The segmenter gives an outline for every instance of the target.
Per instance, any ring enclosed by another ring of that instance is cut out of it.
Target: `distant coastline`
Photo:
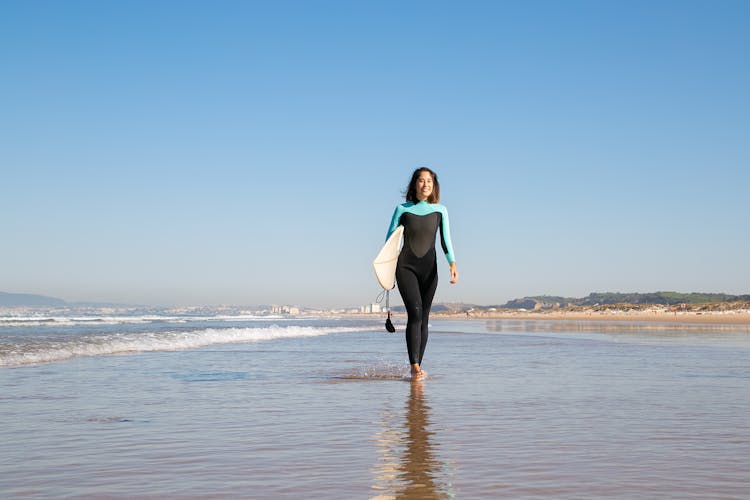
[[[480,306],[468,306],[464,304],[438,304],[431,314],[432,319],[459,319],[488,320],[492,319],[578,321],[681,323],[729,325],[750,325],[750,301],[729,301],[688,304],[684,303],[675,305],[655,304],[635,304],[625,303],[585,306],[566,306],[540,307],[530,310],[522,308],[504,308]],[[397,318],[406,317],[403,308],[394,308],[393,315]],[[371,317],[377,314],[358,314],[364,317]],[[347,316],[356,316],[356,312]]]
[[[488,306],[460,303],[435,304],[432,309],[432,318],[542,320],[607,321],[725,324],[750,325],[750,295],[733,295],[710,293],[653,292],[649,293],[593,293],[586,297],[576,299],[548,296],[526,297],[512,300],[501,306]],[[29,294],[16,294],[0,292],[0,314],[16,315],[61,314],[76,312],[87,314],[123,314],[127,315],[152,314],[183,315],[187,316],[219,314],[273,316],[330,316],[376,318],[385,313],[377,303],[369,311],[355,308],[311,308],[292,306],[213,306],[167,307],[134,306],[98,303],[70,303],[58,298]],[[398,306],[391,309],[396,318],[404,315],[403,306]]]

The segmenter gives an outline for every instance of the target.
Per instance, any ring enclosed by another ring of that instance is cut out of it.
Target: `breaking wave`
[[[167,351],[191,349],[217,344],[241,343],[267,341],[276,339],[321,336],[334,333],[362,331],[367,328],[334,327],[283,326],[272,325],[267,327],[245,328],[211,328],[188,331],[175,331],[112,333],[95,335],[82,335],[56,340],[39,340],[20,343],[0,344],[0,368],[61,361],[80,356],[96,356],[161,351]]]

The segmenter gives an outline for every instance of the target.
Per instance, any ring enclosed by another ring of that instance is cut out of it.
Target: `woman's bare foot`
[[[411,365],[411,375],[413,380],[418,380],[424,378],[425,374],[425,373],[420,367],[420,365],[416,363]]]

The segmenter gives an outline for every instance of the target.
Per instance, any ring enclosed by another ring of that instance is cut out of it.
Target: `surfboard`
[[[395,286],[395,270],[402,244],[404,227],[400,225],[391,234],[374,260],[373,265],[377,279],[381,287],[386,290],[392,290]]]

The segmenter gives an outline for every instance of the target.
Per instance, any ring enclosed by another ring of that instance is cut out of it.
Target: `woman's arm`
[[[455,263],[455,258],[451,239],[448,212],[446,208],[442,206],[441,213],[441,219],[442,219],[440,227],[441,244],[444,252],[449,263]]]
[[[454,284],[458,282],[459,276],[456,265],[450,233],[450,227],[447,209],[444,206],[440,216],[442,220],[440,228],[441,239],[441,243],[450,267],[450,283]]]

